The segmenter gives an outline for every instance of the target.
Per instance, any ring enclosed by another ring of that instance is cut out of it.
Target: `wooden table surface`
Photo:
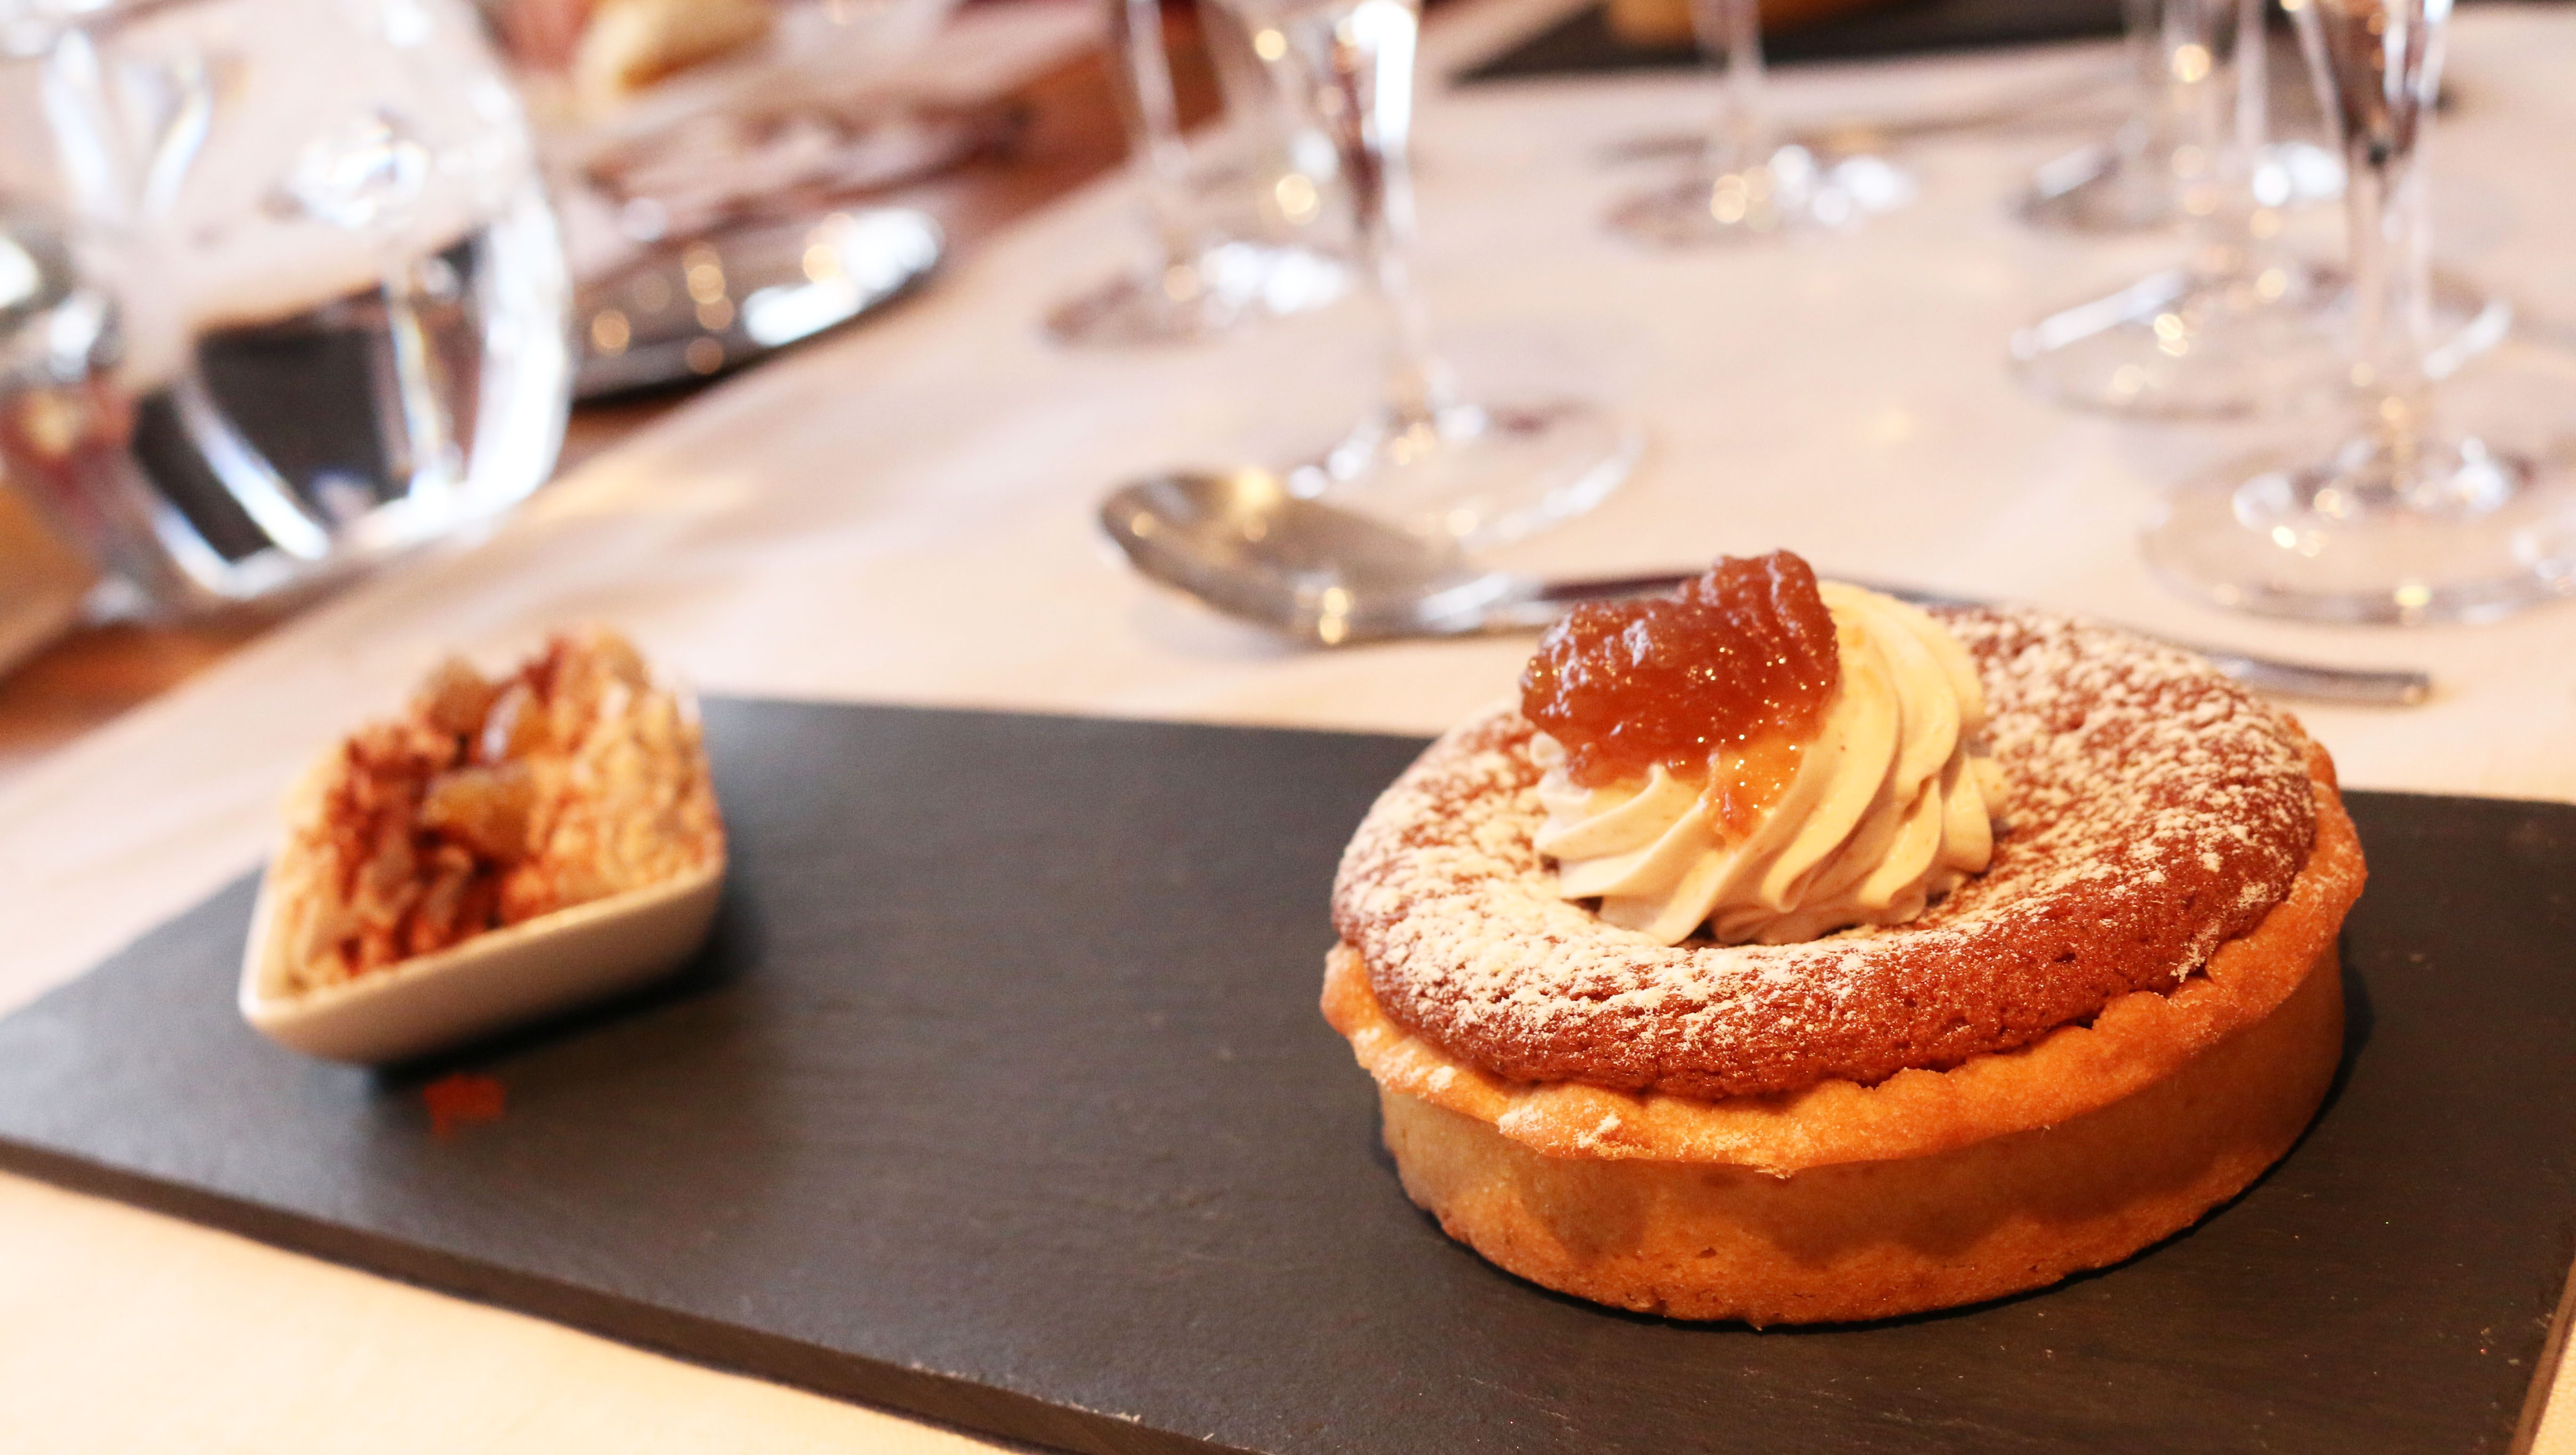
[[[0,783],[22,774],[53,751],[220,662],[284,618],[272,611],[219,620],[166,624],[113,623],[79,628],[0,678]],[[940,219],[955,256],[971,251],[1021,217],[1122,164],[1126,150],[1103,53],[1091,52],[1029,84],[1015,99],[1025,109],[1026,125],[1008,150],[875,199],[920,207]],[[577,409],[571,416],[556,471],[558,477],[674,408],[687,397],[679,394]],[[1220,104],[1213,72],[1189,12],[1173,11],[1165,26],[1183,120],[1192,125],[1215,114]]]

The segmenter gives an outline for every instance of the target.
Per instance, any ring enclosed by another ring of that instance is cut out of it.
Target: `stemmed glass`
[[[2175,75],[2157,91],[2153,125],[2166,165],[2150,178],[2134,163],[2125,171],[2104,171],[2100,191],[2061,195],[2067,220],[2119,211],[2141,218],[2171,203],[2190,233],[2183,261],[2104,296],[2054,312],[2012,337],[2011,352],[2023,382],[2059,401],[2150,416],[2231,415],[2285,399],[2332,372],[2335,359],[2324,316],[2341,283],[2272,246],[2288,188],[2277,176],[2261,187],[2256,174],[2267,139],[2267,72],[2262,0],[2164,0],[2159,35]]]
[[[1719,109],[1709,135],[1685,178],[1620,203],[1608,219],[1614,230],[1663,246],[1694,246],[1803,228],[1841,228],[1909,202],[1915,193],[1911,177],[1882,158],[1865,152],[1826,154],[1798,142],[1780,142],[1766,100],[1758,0],[1691,0],[1690,13],[1697,42],[1716,77]]]
[[[2347,436],[2327,449],[2248,462],[2172,499],[2144,542],[2151,563],[2171,580],[2222,604],[2270,614],[2335,621],[2409,623],[2488,620],[2548,598],[2576,594],[2576,484],[2564,461],[2516,452],[2497,439],[2449,426],[2444,418],[2498,402],[2492,378],[2483,392],[2464,380],[2450,400],[2436,400],[2426,368],[2432,308],[2421,148],[2433,116],[2449,0],[2306,0],[2293,12],[2345,164],[2354,314],[2349,360],[2355,419]]]
[[[2213,159],[2210,144],[2224,140],[2210,124],[2229,102],[2229,54],[2236,50],[2225,0],[2124,0],[2127,44],[2136,77],[2135,101],[2112,137],[2056,159],[2039,168],[2018,207],[2023,220],[2042,227],[2094,233],[2143,232],[2194,218],[2190,205],[2196,183],[2205,182]],[[2310,144],[2268,141],[2257,126],[2245,165],[2261,168],[2272,207],[2331,201],[2342,183],[2333,161]],[[2261,114],[2261,30],[2258,23],[2239,54],[2243,62],[2257,68],[2237,92]]]
[[[1570,400],[1510,404],[1466,401],[1431,342],[1427,315],[1413,284],[1408,256],[1414,211],[1407,159],[1420,0],[1226,0],[1316,127],[1331,140],[1352,216],[1354,258],[1371,298],[1383,314],[1390,355],[1384,403],[1321,459],[1285,471],[1288,489],[1399,523],[1416,533],[1478,547],[1513,539],[1590,508],[1626,478],[1642,449],[1642,436],[1597,404]]]
[[[2009,349],[2023,382],[2060,402],[2142,416],[2180,418],[2232,416],[2329,397],[2343,371],[2336,337],[2349,328],[2353,298],[2340,271],[2293,256],[2278,243],[2283,209],[2296,199],[2282,168],[2270,162],[2265,0],[2164,0],[2165,34],[2201,77],[2168,108],[2173,158],[2165,185],[2188,229],[2183,261],[2107,294],[2052,313],[2014,335]],[[2510,309],[2465,287],[2436,287],[2431,304],[2440,344],[2426,352],[2426,374],[2436,378],[2500,341],[2510,324]]]
[[[1341,266],[1311,249],[1226,235],[1206,225],[1193,203],[1189,148],[1182,137],[1158,0],[1105,0],[1112,85],[1127,136],[1144,212],[1149,251],[1137,267],[1057,307],[1046,320],[1050,337],[1072,345],[1122,346],[1194,341],[1219,336],[1246,322],[1307,311],[1335,301],[1347,288]]]

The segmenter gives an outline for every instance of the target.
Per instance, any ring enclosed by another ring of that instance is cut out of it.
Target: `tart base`
[[[1514,1082],[1467,1063],[1386,1014],[1361,953],[1347,943],[1329,953],[1322,1011],[1380,1085],[1385,1138],[1407,1193],[1450,1233],[1505,1269],[1560,1292],[1663,1317],[1769,1324],[1867,1320],[1954,1306],[2032,1289],[2121,1259],[2185,1227],[2250,1184],[2295,1143],[2325,1098],[2342,1057],[2344,1009],[2337,934],[2366,877],[2359,843],[2322,749],[2309,748],[2317,834],[2286,896],[2176,988],[2119,996],[2089,1020],[1942,1070],[1910,1069],[1872,1085],[1833,1080],[1791,1093],[1711,1101],[1562,1082]]]
[[[1918,1157],[1811,1167],[1786,1176],[1730,1164],[1544,1155],[1491,1124],[1395,1089],[1380,1090],[1386,1141],[1409,1197],[1491,1262],[1543,1286],[1602,1303],[1667,1317],[1766,1324],[1867,1320],[1970,1303],[2039,1287],[2117,1261],[2187,1226],[2246,1187],[2293,1146],[2319,1107],[2341,1060],[2344,1007],[2338,958],[2330,945],[2280,1007],[2145,1088],[2070,1121]]]

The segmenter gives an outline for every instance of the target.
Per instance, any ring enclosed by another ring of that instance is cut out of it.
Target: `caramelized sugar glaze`
[[[1521,679],[1522,714],[1565,747],[1568,774],[1582,787],[1596,787],[1643,777],[1659,763],[1683,778],[1728,777],[1724,764],[1754,756],[1794,758],[1797,748],[1811,738],[1840,677],[1837,631],[1807,562],[1785,551],[1758,558],[1727,558],[1668,597],[1580,605],[1545,635]]]
[[[1373,991],[1394,1020],[1487,1072],[1521,1081],[1569,1081],[1706,1098],[1790,1092],[1833,1077],[1870,1085],[1908,1067],[1943,1069],[2090,1018],[2123,993],[2173,988],[2278,903],[2307,856],[2317,828],[2303,735],[2294,723],[2184,654],[2096,624],[2036,611],[1967,609],[1937,613],[1973,655],[1990,702],[1990,745],[2005,780],[2007,821],[1990,868],[1910,924],[1779,946],[1660,945],[1555,897],[1553,869],[1530,845],[1543,814],[1528,745],[1538,726],[1517,705],[1499,705],[1444,736],[1380,798],[1345,853],[1333,898],[1336,929],[1362,956]]]

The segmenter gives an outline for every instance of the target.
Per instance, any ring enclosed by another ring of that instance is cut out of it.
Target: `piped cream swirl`
[[[1534,846],[1559,864],[1559,893],[1568,899],[1599,898],[1601,918],[1671,945],[1705,925],[1719,942],[1793,943],[1851,925],[1904,923],[1990,861],[2001,785],[1991,760],[1970,755],[1985,722],[1984,694],[1965,649],[1926,613],[1891,598],[1841,583],[1822,583],[1819,589],[1836,625],[1841,675],[1817,733],[1780,795],[1742,832],[1730,832],[1717,818],[1705,780],[1655,765],[1647,779],[1585,789],[1567,776],[1562,746],[1542,731],[1532,742],[1533,756],[1546,773],[1538,789],[1548,816]]]

